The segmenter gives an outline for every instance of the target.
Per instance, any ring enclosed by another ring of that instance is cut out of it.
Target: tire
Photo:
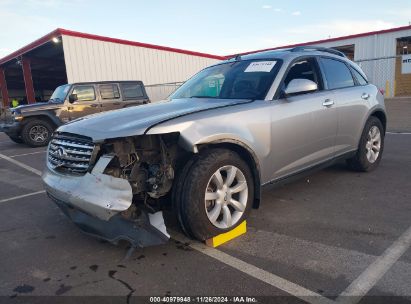
[[[198,155],[195,155],[189,159],[182,167],[177,173],[174,182],[172,189],[172,195],[173,209],[178,221],[181,228],[186,235],[190,237],[194,237],[190,230],[188,225],[182,215],[181,209],[183,208],[182,203],[182,195],[184,183],[188,173],[193,165],[195,164],[198,158]]]
[[[32,147],[39,147],[47,145],[51,137],[52,133],[54,129],[52,125],[48,121],[37,119],[34,119],[27,121],[23,128],[21,134],[22,139],[24,143]],[[36,130],[37,127],[37,132]]]
[[[24,142],[23,141],[20,137],[15,137],[9,136],[10,140],[11,140],[16,143],[20,144]]]
[[[359,146],[355,155],[355,156],[347,160],[347,163],[350,169],[355,170],[353,171],[368,172],[374,170],[379,164],[381,160],[383,152],[384,146],[384,136],[385,134],[383,126],[381,122],[377,117],[371,116],[367,121],[360,139]],[[375,134],[372,136],[370,135]]]
[[[217,235],[231,230],[237,226],[246,219],[252,207],[254,196],[254,187],[252,175],[249,167],[235,152],[224,149],[211,149],[203,152],[195,163],[191,165],[184,180],[181,191],[181,207],[179,211],[182,222],[189,234],[197,239],[202,241]],[[208,200],[206,200],[206,190],[208,193]],[[233,172],[231,182],[229,177]],[[221,177],[220,179],[216,178],[217,175]],[[231,194],[230,188],[234,190]]]

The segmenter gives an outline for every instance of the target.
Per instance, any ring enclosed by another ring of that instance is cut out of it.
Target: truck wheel
[[[24,143],[32,147],[38,147],[47,145],[51,137],[53,130],[52,126],[49,122],[42,120],[38,119],[34,119],[27,122],[24,126],[21,133],[22,138]]]
[[[9,136],[10,139],[14,142],[19,144],[23,143],[23,140],[19,137],[15,137]]]
[[[192,235],[199,240],[205,240],[209,238],[233,229],[246,219],[251,209],[254,196],[254,188],[252,175],[249,167],[236,153],[225,149],[212,149],[201,154],[195,164],[190,169],[185,179],[184,186],[182,187],[181,202],[182,207],[180,210],[181,216],[185,224]]]
[[[378,165],[381,159],[383,151],[384,145],[384,129],[381,122],[378,118],[372,116],[368,120],[364,128],[360,141],[358,149],[354,157],[347,160],[348,165],[352,170],[366,172],[374,170]]]

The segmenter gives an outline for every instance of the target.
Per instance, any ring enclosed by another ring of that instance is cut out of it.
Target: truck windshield
[[[210,98],[233,99],[264,99],[281,65],[281,61],[277,59],[271,59],[269,60],[256,60],[234,61],[221,64],[210,67],[203,70],[198,73],[186,82],[170,96],[170,99],[193,98]]]
[[[64,102],[65,98],[66,97],[70,87],[69,83],[65,85],[63,85],[56,88],[49,100],[49,102]]]

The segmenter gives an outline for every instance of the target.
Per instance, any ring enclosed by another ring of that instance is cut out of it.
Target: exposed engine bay
[[[133,210],[137,206],[148,209],[149,212],[155,212],[161,210],[161,202],[160,198],[165,196],[170,192],[173,182],[175,174],[177,158],[179,148],[177,143],[179,135],[174,133],[162,135],[149,135],[111,140],[103,144],[99,153],[103,155],[113,155],[113,158],[104,171],[104,174],[128,180],[132,188],[133,198],[133,205],[130,209],[123,213],[123,216],[132,217]]]

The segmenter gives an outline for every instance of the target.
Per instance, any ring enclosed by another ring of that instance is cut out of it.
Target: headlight
[[[21,121],[23,118],[23,116],[19,113],[14,112],[13,111],[12,116],[15,121]]]

